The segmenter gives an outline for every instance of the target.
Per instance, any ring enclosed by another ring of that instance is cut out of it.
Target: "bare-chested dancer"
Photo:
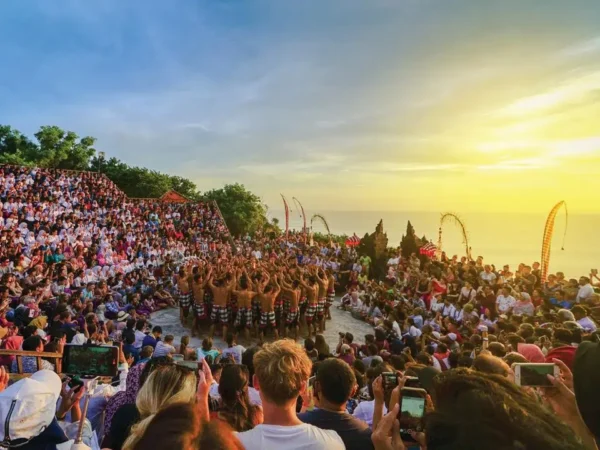
[[[195,315],[194,319],[194,323],[192,331],[192,336],[195,336],[196,330],[200,336],[200,323],[207,318],[207,310],[205,300],[205,290],[207,285],[207,281],[210,277],[212,273],[212,267],[209,267],[208,272],[204,277],[199,272],[194,275],[192,283],[192,290],[194,302],[194,311]]]
[[[299,281],[297,280],[292,280],[291,284],[282,278],[280,278],[280,283],[283,291],[289,300],[289,305],[286,316],[286,337],[290,337],[290,330],[294,329],[294,339],[297,340],[299,332],[299,305],[300,297],[302,293]]]
[[[252,286],[250,278],[246,270],[238,270],[233,292],[237,297],[237,303],[238,309],[234,324],[237,333],[243,326],[245,339],[249,341],[250,335],[250,328],[252,328],[253,321],[252,314],[252,300],[258,294],[251,289]],[[238,291],[238,281],[240,289]]]
[[[318,286],[318,292],[317,305],[316,316],[319,329],[321,333],[325,331],[325,319],[326,305],[328,284],[328,280],[325,275],[320,268],[314,271]]]
[[[277,327],[275,313],[274,309],[275,301],[281,290],[279,285],[277,282],[277,277],[275,274],[272,279],[274,287],[270,284],[267,284],[258,295],[258,298],[260,302],[261,311],[260,320],[260,329],[259,342],[264,342],[265,331],[269,328],[273,329],[274,336],[275,340],[279,338],[279,334]],[[266,279],[269,279],[268,274]]]
[[[214,335],[215,327],[219,322],[222,326],[222,334],[224,338],[226,336],[229,320],[229,313],[227,307],[232,287],[232,283],[228,284],[225,277],[217,279],[214,284],[212,275],[208,280],[208,285],[213,294],[214,300],[211,313],[211,320],[212,322],[209,333],[211,339]]]
[[[308,332],[308,338],[316,334],[316,325],[314,325],[318,300],[317,299],[319,286],[318,286],[316,277],[312,274],[306,280],[306,274],[302,271],[299,281],[306,292],[307,302],[307,306],[305,316]]]
[[[326,314],[326,319],[331,321],[331,314],[330,309],[335,299],[335,289],[336,281],[331,268],[327,268],[326,272],[328,283],[327,291]]]
[[[180,309],[180,320],[183,326],[185,324],[185,319],[188,317],[191,304],[191,297],[192,295],[190,285],[190,279],[191,273],[189,265],[186,265],[181,267],[177,276],[176,279],[178,294],[178,298]]]

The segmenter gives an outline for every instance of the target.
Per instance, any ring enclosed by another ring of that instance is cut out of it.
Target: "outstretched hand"
[[[395,405],[390,411],[390,412],[381,419],[373,432],[371,437],[375,450],[407,450],[400,436],[400,429],[397,417],[399,409],[399,405]]]

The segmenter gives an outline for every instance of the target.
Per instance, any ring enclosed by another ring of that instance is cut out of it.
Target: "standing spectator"
[[[248,371],[244,366],[237,364],[227,364],[222,369],[218,386],[218,390],[221,401],[221,407],[217,413],[213,413],[213,417],[217,418],[227,423],[236,431],[241,432],[250,430],[263,421],[263,416],[261,407],[251,403],[248,393]]]
[[[364,422],[355,418],[346,411],[346,406],[349,399],[353,397],[357,388],[355,375],[351,367],[336,359],[329,359],[320,363],[314,386],[314,394],[316,409],[312,411],[303,413],[298,416],[301,421],[326,430],[333,430],[338,433],[345,445],[347,450],[366,450],[374,448],[371,439],[371,431],[368,425]]]
[[[308,424],[304,424],[296,415],[296,405],[298,396],[305,393],[308,379],[311,373],[311,363],[302,348],[290,340],[281,340],[267,345],[254,356],[254,386],[260,393],[264,415],[264,422],[253,429],[239,434],[239,439],[247,450],[279,450],[283,448],[290,450],[298,449],[307,450],[344,450],[344,444],[338,434],[333,431],[323,430]]]

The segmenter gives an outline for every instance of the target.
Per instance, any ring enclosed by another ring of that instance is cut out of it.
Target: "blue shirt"
[[[154,336],[150,334],[150,335],[145,336],[142,342],[142,348],[146,346],[151,346],[154,348],[155,348],[158,341],[158,340],[154,338]]]
[[[325,430],[331,430],[336,431],[344,443],[347,450],[369,450],[374,448],[371,438],[372,431],[366,423],[354,417],[346,412],[333,412],[320,409],[315,409],[312,411],[298,414],[298,418],[303,422]]]

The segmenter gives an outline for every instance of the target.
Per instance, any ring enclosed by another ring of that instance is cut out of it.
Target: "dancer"
[[[318,286],[316,277],[311,274],[306,280],[306,273],[302,270],[299,282],[306,291],[307,305],[305,315],[305,319],[308,331],[308,337],[311,337],[316,334],[316,325],[314,324],[316,316],[318,300],[317,299],[319,286]]]
[[[272,280],[274,287],[270,284],[267,284],[259,295],[258,295],[261,307],[259,343],[263,344],[265,333],[268,328],[272,328],[275,340],[279,339],[279,333],[277,327],[274,308],[276,299],[279,294],[281,289],[277,281],[277,275],[274,275]],[[268,273],[266,278],[269,279]]]
[[[209,266],[208,271],[204,279],[199,272],[199,267],[193,267],[198,272],[193,276],[192,287],[192,291],[194,302],[194,322],[192,332],[192,336],[195,336],[196,330],[200,336],[200,325],[202,321],[206,319],[208,315],[207,307],[205,300],[207,281],[210,277],[212,273],[212,266]]]
[[[299,280],[292,280],[291,283],[287,282],[282,276],[280,279],[282,290],[289,300],[289,305],[286,312],[287,312],[285,321],[286,325],[285,327],[286,337],[290,337],[290,332],[293,328],[294,334],[294,340],[298,340],[299,330],[299,302],[302,291],[301,290]]]
[[[179,295],[178,299],[180,308],[180,320],[183,326],[188,316],[191,304],[191,295],[190,282],[191,274],[189,270],[190,268],[189,264],[180,268],[179,272],[176,276],[176,283]]]
[[[258,293],[251,290],[250,278],[245,268],[242,270],[238,269],[236,279],[234,286],[233,294],[237,296],[237,313],[235,318],[234,325],[237,334],[242,327],[244,331],[244,336],[247,341],[250,337],[250,327],[251,329],[253,324],[252,309],[252,301],[257,294]],[[237,291],[238,285],[241,289]]]
[[[211,313],[211,319],[212,323],[210,329],[209,334],[211,338],[213,338],[216,325],[221,323],[222,327],[222,337],[226,336],[229,320],[228,302],[231,293],[232,283],[228,284],[225,277],[216,280],[216,284],[213,283],[212,276],[208,280],[208,285],[212,292],[214,300]]]

